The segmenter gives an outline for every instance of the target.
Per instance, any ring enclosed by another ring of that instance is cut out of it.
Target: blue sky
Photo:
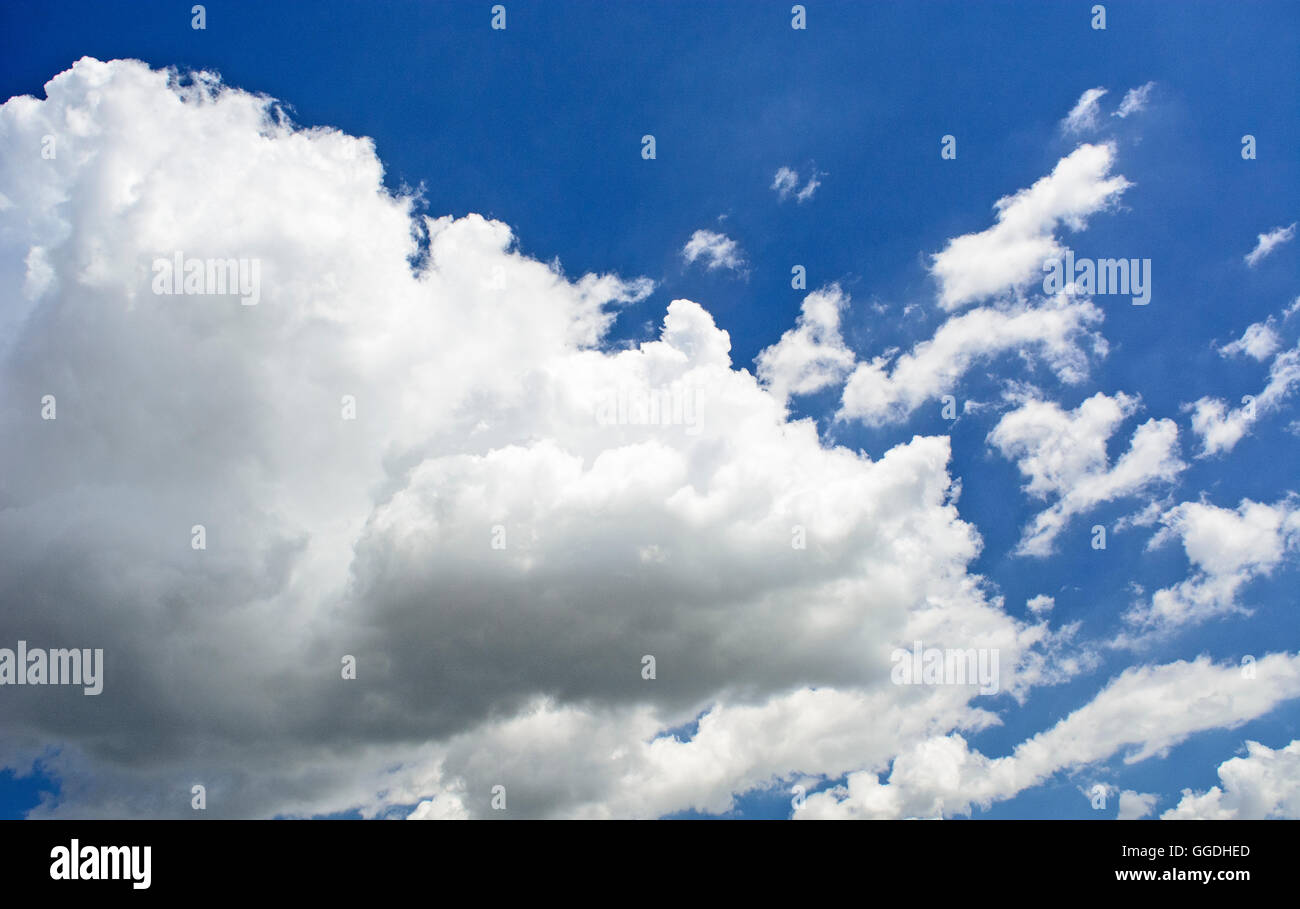
[[[789,286],[792,265],[807,267],[809,292],[835,281],[851,299],[842,317],[842,338],[861,360],[926,340],[945,320],[929,260],[953,238],[990,227],[994,201],[1035,183],[1082,142],[1113,142],[1114,170],[1132,183],[1115,206],[1088,216],[1086,230],[1056,232],[1079,256],[1144,258],[1152,261],[1152,303],[1098,296],[1109,354],[1091,360],[1087,381],[1072,386],[1013,352],[975,366],[955,388],[957,400],[996,404],[1008,381],[1025,382],[1068,411],[1095,393],[1140,395],[1141,405],[1106,442],[1113,465],[1139,424],[1153,417],[1176,422],[1185,470],[1155,495],[1124,496],[1073,518],[1047,559],[1014,554],[1022,530],[1045,505],[1024,494],[1017,466],[986,441],[1003,405],[945,420],[935,400],[889,426],[836,418],[841,386],[792,400],[792,416],[814,418],[823,440],[878,457],[917,434],[952,436],[951,475],[961,478],[960,513],[983,538],[983,550],[970,567],[1018,618],[1035,594],[1054,596],[1053,625],[1079,620],[1098,662],[1062,684],[1035,688],[1022,706],[1006,696],[982,700],[1002,724],[966,735],[971,748],[998,757],[1090,701],[1107,681],[1133,665],[1300,650],[1294,553],[1237,592],[1252,615],[1219,616],[1133,650],[1109,648],[1140,585],[1148,592],[1182,582],[1190,568],[1178,540],[1148,552],[1152,528],[1113,529],[1156,497],[1233,508],[1243,499],[1275,504],[1296,486],[1298,436],[1294,400],[1258,422],[1229,452],[1200,459],[1187,405],[1209,395],[1232,403],[1265,387],[1269,361],[1221,355],[1218,348],[1273,317],[1282,351],[1296,345],[1300,318],[1281,315],[1300,293],[1294,240],[1251,267],[1243,263],[1258,235],[1300,219],[1299,8],[1293,3],[1107,3],[1107,28],[1091,29],[1088,3],[808,3],[808,29],[791,30],[788,3],[512,2],[504,32],[488,28],[490,4],[425,2],[208,3],[206,30],[191,30],[187,3],[10,4],[0,15],[0,97],[44,95],[43,84],[84,56],[219,72],[225,84],[281,99],[296,122],[372,138],[390,190],[418,187],[429,216],[479,214],[510,224],[523,255],[559,261],[570,279],[592,272],[653,278],[654,293],[621,307],[604,349],[654,338],[669,300],[696,300],[730,335],[734,368],[755,371],[754,358],[795,325],[805,293]],[[1175,806],[1180,790],[1218,786],[1217,768],[1252,739],[1277,750],[1297,737],[1300,700],[1292,699],[1236,728],[1200,730],[1160,756],[1126,765],[1121,752],[974,811],[972,817],[1096,817],[1081,790],[1098,782],[1159,797],[1157,813]],[[682,246],[700,228],[727,235],[745,256],[744,272],[685,263]],[[20,817],[60,780],[39,773],[23,778],[0,774],[0,816]],[[788,817],[788,781],[738,795],[733,816]],[[1106,87],[1099,126],[1085,135],[1067,134],[1061,122],[1087,88]],[[780,198],[770,184],[785,165],[821,181],[807,202]],[[1146,108],[1126,118],[1111,117],[1125,92],[1153,82]],[[1113,528],[1104,554],[1087,545],[1094,523]],[[956,136],[957,158],[940,159],[940,137]],[[1258,139],[1257,159],[1241,158],[1242,135]],[[655,135],[656,159],[640,157],[642,135]],[[816,790],[843,784],[843,775],[818,782]]]

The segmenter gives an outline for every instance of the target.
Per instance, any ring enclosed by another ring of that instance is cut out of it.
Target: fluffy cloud
[[[1054,232],[1062,223],[1073,230],[1082,230],[1088,216],[1110,207],[1131,184],[1123,176],[1110,174],[1116,152],[1112,144],[1083,144],[1057,163],[1052,172],[1028,188],[996,201],[997,222],[986,230],[953,238],[942,251],[932,257],[931,272],[940,284],[939,305],[950,311],[1026,284],[1041,277],[1044,261],[1064,254]]]
[[[1184,502],[1161,516],[1162,528],[1152,539],[1148,548],[1155,548],[1177,537],[1194,569],[1191,576],[1173,587],[1157,590],[1150,600],[1135,607],[1125,616],[1141,633],[1150,634],[1198,623],[1216,616],[1244,609],[1237,601],[1238,591],[1252,579],[1270,574],[1288,554],[1300,547],[1300,509],[1292,496],[1270,505],[1244,499],[1235,510],[1200,502]],[[1118,639],[1121,644],[1131,643],[1133,639],[1126,635]]]
[[[701,229],[695,231],[683,248],[682,255],[687,263],[693,263],[701,258],[709,271],[724,268],[735,271],[744,267],[744,259],[735,241],[721,233]]]
[[[1107,94],[1107,89],[1100,87],[1085,90],[1061,124],[1066,133],[1077,134],[1096,128],[1098,121],[1100,99]]]
[[[783,400],[730,361],[730,337],[697,302],[671,300],[658,338],[625,350],[606,336],[619,305],[647,297],[653,284],[604,274],[574,277],[518,253],[509,227],[480,217],[417,218],[411,198],[386,192],[373,144],[329,129],[294,129],[268,99],[129,62],[84,60],[46,85],[47,99],[15,98],[0,110],[0,276],[7,284],[0,368],[0,432],[7,439],[0,476],[0,640],[105,649],[103,695],[42,686],[5,691],[0,762],[23,770],[39,759],[63,788],[36,816],[188,815],[192,783],[207,785],[209,814],[239,817],[417,806],[418,817],[489,816],[492,785],[507,786],[510,816],[651,816],[692,807],[725,811],[736,794],[797,774],[836,775],[879,765],[938,731],[975,731],[996,721],[972,687],[892,685],[890,651],[909,644],[997,649],[1004,691],[1016,698],[1076,666],[1068,637],[1010,618],[968,567],[981,548],[977,532],[958,515],[946,437],[917,437],[872,458],[822,443],[812,422],[787,422]],[[151,264],[178,253],[197,259],[257,259],[262,283],[256,306],[231,295],[155,295]],[[831,292],[807,301],[803,321],[769,358],[769,377],[798,387],[844,365],[829,328],[840,303]],[[58,159],[40,159],[40,136],[58,135]],[[57,419],[41,420],[42,396],[57,398]],[[343,656],[356,658],[357,678],[340,678]],[[643,656],[656,657],[656,677],[642,678]],[[206,531],[206,549],[191,548],[196,524]]]
[[[1064,383],[1076,384],[1088,376],[1088,349],[1099,356],[1106,353],[1106,342],[1095,330],[1103,314],[1087,297],[1058,294],[1044,298],[1004,300],[947,318],[931,338],[916,343],[907,354],[889,353],[858,363],[845,385],[838,419],[861,419],[872,426],[905,420],[922,403],[953,391],[971,367],[1014,351],[1026,360],[1041,359]],[[931,272],[940,280],[940,306],[950,311],[1025,284],[1040,272],[1044,260],[1063,251],[1052,233],[1060,223],[1082,230],[1086,216],[1107,207],[1130,184],[1121,176],[1108,177],[1115,151],[1111,145],[1081,145],[1029,188],[997,201],[998,223],[983,232],[956,237],[933,259]]]
[[[1031,399],[1002,417],[987,439],[1005,457],[1016,459],[1020,471],[1029,481],[1024,491],[1040,499],[1056,498],[1050,507],[1037,515],[1024,534],[1017,551],[1023,555],[1048,556],[1058,536],[1072,517],[1084,513],[1097,505],[1140,492],[1157,482],[1171,482],[1186,465],[1178,458],[1177,425],[1170,419],[1150,419],[1135,429],[1128,449],[1113,466],[1108,466],[1107,442],[1121,423],[1137,411],[1139,400],[1121,393],[1111,397],[1099,392],[1068,413],[1055,403]]]
[[[845,345],[840,333],[841,312],[847,306],[848,298],[836,284],[805,296],[795,328],[784,333],[778,343],[763,350],[757,358],[758,376],[780,398],[813,393],[840,382],[853,366],[856,357]]]
[[[1274,329],[1271,318],[1265,323],[1254,323],[1247,327],[1241,338],[1220,347],[1219,352],[1224,356],[1246,355],[1258,361],[1263,361],[1272,355],[1280,346],[1280,338]]]
[[[1230,758],[1218,767],[1218,774],[1221,784],[1199,794],[1185,788],[1178,805],[1162,814],[1162,819],[1300,819],[1300,739],[1283,748],[1274,750],[1254,741],[1246,741],[1247,756]]]
[[[903,420],[925,402],[955,390],[960,380],[974,365],[1014,351],[1026,359],[1039,358],[1063,383],[1076,384],[1088,376],[1087,344],[1097,354],[1106,353],[1106,342],[1091,329],[1103,319],[1101,310],[1090,301],[1061,294],[1036,305],[1021,303],[994,308],[981,307],[946,320],[930,339],[917,343],[910,352],[897,356],[880,356],[858,364],[846,383],[838,417],[844,419],[858,418],[873,426]]]
[[[1154,794],[1139,793],[1131,790],[1125,790],[1120,793],[1119,806],[1117,820],[1126,820],[1141,819],[1149,816],[1153,811],[1158,800],[1158,796]]]
[[[1207,457],[1231,450],[1246,435],[1257,420],[1280,409],[1293,390],[1300,385],[1300,345],[1274,356],[1265,388],[1258,395],[1245,397],[1241,407],[1230,409],[1222,399],[1205,396],[1184,407],[1192,412],[1191,427],[1203,444],[1198,457]],[[1268,341],[1257,337],[1252,340],[1256,348]]]
[[[1051,611],[1055,605],[1055,601],[1053,597],[1041,594],[1028,599],[1025,606],[1034,614],[1042,614]]]
[[[1255,267],[1260,261],[1271,253],[1276,247],[1293,239],[1297,225],[1294,221],[1291,225],[1278,227],[1266,233],[1259,234],[1256,247],[1243,258],[1249,267]]]
[[[1063,770],[1084,767],[1123,753],[1123,763],[1134,763],[1165,753],[1197,731],[1224,726],[1234,727],[1270,711],[1281,702],[1300,695],[1300,655],[1277,653],[1259,659],[1255,678],[1244,678],[1237,665],[1216,665],[1203,656],[1194,661],[1130,668],[1109,683],[1093,700],[1058,722],[1054,727],[1019,744],[1009,756],[993,759],[971,749],[961,735],[934,737],[897,756],[884,783],[874,771],[849,774],[845,785],[811,795],[795,818],[891,818],[965,814],[1013,796]]]

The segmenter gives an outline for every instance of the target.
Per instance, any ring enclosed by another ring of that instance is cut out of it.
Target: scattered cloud
[[[1191,425],[1193,430],[1202,442],[1202,450],[1197,456],[1203,458],[1232,450],[1259,419],[1280,409],[1293,390],[1300,384],[1300,345],[1275,356],[1270,366],[1269,376],[1265,388],[1257,395],[1244,397],[1241,408],[1229,409],[1224,399],[1205,396],[1183,408],[1192,412]]]
[[[1120,393],[1112,397],[1099,392],[1068,412],[1052,401],[1031,400],[1002,417],[987,439],[1005,457],[1016,460],[1020,472],[1029,479],[1024,491],[1039,499],[1056,498],[1048,509],[1039,513],[1025,530],[1016,553],[1044,557],[1052,552],[1056,539],[1072,518],[1102,503],[1140,493],[1155,483],[1171,483],[1186,466],[1178,457],[1177,425],[1170,419],[1151,419],[1135,428],[1129,448],[1112,467],[1108,465],[1107,442],[1121,423],[1138,411],[1139,399]]]
[[[1297,221],[1287,226],[1274,228],[1273,230],[1258,235],[1257,246],[1243,258],[1249,267],[1254,267],[1274,250],[1278,246],[1294,239]]]
[[[1130,115],[1142,111],[1147,105],[1150,94],[1155,85],[1155,82],[1148,82],[1143,85],[1129,90],[1124,96],[1118,108],[1111,115],[1123,119]]]
[[[1062,129],[1069,134],[1077,134],[1095,129],[1098,123],[1100,99],[1107,94],[1107,89],[1100,87],[1085,90],[1062,123]]]
[[[1244,354],[1258,361],[1263,361],[1272,355],[1280,347],[1281,341],[1273,327],[1271,318],[1267,322],[1250,324],[1243,334],[1242,337],[1219,348],[1220,354],[1226,357]]]
[[[1137,605],[1126,614],[1126,621],[1134,627],[1136,636],[1125,634],[1117,640],[1122,647],[1137,643],[1150,636],[1193,625],[1224,614],[1247,611],[1238,601],[1239,591],[1252,579],[1270,574],[1288,554],[1300,547],[1300,508],[1294,498],[1289,497],[1271,505],[1243,499],[1235,510],[1200,502],[1183,502],[1161,517],[1162,528],[1151,540],[1147,548],[1155,548],[1174,538],[1180,539],[1193,570],[1192,575],[1175,586],[1157,590],[1148,601]]]
[[[1041,279],[1043,263],[1064,253],[1053,232],[1062,224],[1076,231],[1084,228],[1088,216],[1110,207],[1131,184],[1121,175],[1110,175],[1116,153],[1113,144],[1083,144],[1057,163],[1052,172],[1028,188],[996,201],[997,222],[986,230],[953,238],[941,252],[932,256],[931,272],[940,284],[939,306],[950,311]]]
[[[1050,611],[1054,608],[1055,602],[1053,597],[1040,594],[1029,599],[1026,603],[1027,608],[1036,615],[1040,615]]]
[[[1119,806],[1117,820],[1132,820],[1146,818],[1152,814],[1159,799],[1156,794],[1140,793],[1130,790],[1125,790],[1120,793]]]
[[[693,263],[702,259],[706,269],[711,271],[722,268],[734,271],[742,270],[745,263],[737,243],[722,233],[701,229],[695,231],[683,248],[682,254],[687,263]]]
[[[1101,356],[1107,351],[1105,341],[1091,329],[1103,319],[1101,310],[1085,298],[1077,298],[1061,294],[1036,305],[1021,303],[998,308],[977,308],[946,320],[930,339],[919,342],[903,355],[884,354],[858,364],[845,385],[837,419],[861,419],[870,426],[901,422],[925,402],[954,391],[962,378],[974,365],[1014,351],[1026,359],[1039,359],[1063,382],[1076,385],[1088,376],[1088,349]]]
[[[1255,741],[1246,741],[1246,756],[1230,758],[1218,767],[1220,784],[1201,794],[1184,788],[1179,804],[1161,815],[1166,820],[1198,819],[1217,820],[1250,819],[1300,819],[1300,739],[1275,751]]]
[[[776,191],[781,199],[785,199],[797,189],[799,177],[796,171],[790,167],[782,166],[776,172],[771,188]]]
[[[814,171],[810,176],[803,188],[796,193],[796,201],[800,203],[804,202],[811,198],[817,189],[821,185],[819,172]]]
[[[777,192],[779,199],[783,201],[793,195],[797,202],[803,203],[812,197],[821,184],[820,177],[826,175],[813,167],[809,176],[802,188],[798,188],[800,178],[797,171],[787,166],[782,166],[777,170],[770,188]]]
[[[934,737],[897,756],[885,781],[872,771],[848,774],[846,784],[810,796],[794,818],[886,818],[969,815],[975,807],[986,807],[1043,782],[1059,771],[1091,765],[1123,752],[1123,763],[1132,764],[1163,754],[1199,730],[1236,726],[1267,713],[1283,701],[1300,696],[1300,655],[1274,653],[1259,659],[1256,678],[1245,679],[1236,664],[1217,665],[1205,657],[1155,666],[1134,666],[1125,670],[1090,701],[1047,730],[1021,743],[1006,757],[991,759],[971,749],[961,735]]]

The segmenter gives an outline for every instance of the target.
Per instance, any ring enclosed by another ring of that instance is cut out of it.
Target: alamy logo
[[[671,386],[648,388],[639,387],[610,389],[599,397],[595,405],[595,419],[600,426],[626,425],[639,426],[684,426],[688,435],[699,432],[699,391],[695,386],[680,384]]]
[[[26,642],[19,640],[16,650],[0,647],[0,685],[84,685],[84,695],[99,695],[102,690],[103,649],[29,649]]]
[[[1043,289],[1045,294],[1129,295],[1133,305],[1148,305],[1151,297],[1151,259],[1076,259],[1073,250],[1067,249],[1064,257],[1045,260],[1042,267],[1046,275],[1043,282]]]
[[[999,653],[997,649],[981,648],[955,649],[923,648],[921,641],[915,641],[913,650],[895,649],[891,655],[891,661],[895,664],[891,672],[891,681],[897,685],[978,685],[980,693],[986,695],[996,694],[999,689]]]
[[[151,846],[79,846],[79,840],[73,838],[69,846],[55,846],[51,851],[50,877],[55,880],[131,880],[133,889],[149,889],[151,882]]]
[[[180,250],[170,258],[155,258],[152,266],[153,274],[152,289],[155,294],[162,295],[182,294],[187,295],[239,295],[244,306],[256,305],[260,299],[260,259],[239,258],[213,259],[186,258]]]

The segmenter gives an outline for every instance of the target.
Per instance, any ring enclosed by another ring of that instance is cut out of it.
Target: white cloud
[[[985,807],[1039,784],[1061,770],[1087,766],[1122,753],[1126,765],[1161,755],[1199,731],[1222,727],[1233,728],[1271,711],[1280,703],[1300,696],[1300,656],[1277,652],[1258,660],[1256,678],[1245,679],[1237,666],[1212,664],[1207,657],[1157,666],[1128,668],[1089,702],[1047,730],[1021,743],[1006,757],[991,759],[969,748],[962,735],[934,737],[897,756],[885,783],[873,772],[849,773],[846,785],[813,794],[795,818],[877,818],[969,814],[976,806]]]
[[[1036,181],[1031,187],[996,201],[997,221],[991,228],[952,239],[943,250],[932,257],[931,272],[940,283],[939,304],[948,311],[1042,279],[1044,261],[1064,254],[1054,234],[1061,223],[1076,231],[1084,228],[1087,217],[1112,205],[1131,184],[1122,175],[1109,176],[1116,152],[1112,144],[1083,144],[1057,163],[1051,174]]]
[[[463,794],[456,792],[439,792],[432,798],[421,801],[406,819],[413,820],[466,820],[472,818],[469,810],[465,807]]]
[[[1231,356],[1244,354],[1258,361],[1263,361],[1272,355],[1280,346],[1280,338],[1272,326],[1272,319],[1266,322],[1254,323],[1247,327],[1241,338],[1220,347],[1219,351],[1222,356]]]
[[[1095,129],[1098,123],[1099,107],[1099,100],[1107,94],[1107,89],[1100,87],[1085,90],[1061,124],[1066,133],[1076,134]]]
[[[815,192],[821,185],[818,172],[814,171],[809,177],[804,186],[796,194],[796,201],[800,203],[804,202],[811,198]]]
[[[1300,384],[1300,345],[1274,356],[1265,388],[1257,395],[1244,397],[1240,408],[1230,409],[1221,398],[1203,397],[1183,408],[1192,412],[1191,427],[1203,444],[1198,457],[1206,457],[1232,450],[1258,420],[1280,409],[1293,390]]]
[[[1089,343],[1095,353],[1105,354],[1105,341],[1090,329],[1102,320],[1102,311],[1087,299],[1059,295],[1038,305],[1014,304],[999,308],[978,308],[946,320],[930,339],[917,343],[910,352],[897,356],[879,356],[868,362],[860,362],[846,383],[838,419],[858,418],[873,426],[902,421],[923,403],[955,390],[962,377],[975,365],[1014,351],[1026,359],[1040,358],[1065,384],[1077,384],[1088,376],[1088,355],[1083,345]]]
[[[825,175],[814,167],[803,187],[798,188],[800,178],[797,171],[787,166],[782,166],[777,170],[770,188],[777,192],[779,197],[782,201],[793,195],[798,203],[803,203],[812,197],[821,184],[819,177]]]
[[[1122,516],[1114,524],[1116,531],[1122,531],[1132,527],[1149,527],[1154,525],[1166,511],[1174,505],[1172,496],[1167,495],[1163,497],[1152,499],[1136,512]]]
[[[890,352],[859,363],[847,381],[838,417],[880,425],[904,419],[923,403],[954,390],[972,366],[1013,351],[1028,360],[1039,358],[1066,384],[1080,383],[1088,374],[1088,345],[1097,356],[1106,354],[1106,341],[1091,329],[1102,320],[1102,313],[1087,297],[1059,294],[1030,303],[1024,300],[1005,301],[948,318],[932,336],[901,355]],[[1122,176],[1107,177],[1115,154],[1112,145],[1082,145],[1030,188],[997,201],[998,222],[989,230],[952,239],[943,251],[933,256],[932,272],[941,283],[940,303],[947,311],[1022,284],[1041,273],[1043,259],[1062,251],[1052,232],[1060,222],[1081,230],[1086,216],[1105,207],[1130,184]]]
[[[777,343],[763,350],[757,357],[758,375],[774,394],[781,398],[812,393],[840,382],[853,366],[855,355],[846,347],[840,334],[840,315],[849,300],[836,284],[805,296],[795,328],[785,332]]]
[[[717,232],[701,229],[694,232],[682,250],[682,254],[687,263],[692,263],[701,258],[709,271],[724,268],[735,271],[742,269],[744,265],[744,259],[736,242],[725,235]]]
[[[1113,466],[1108,466],[1107,441],[1122,421],[1136,413],[1140,401],[1121,392],[1112,397],[1099,392],[1068,413],[1053,401],[1030,400],[1002,417],[987,439],[1004,457],[1015,459],[1022,474],[1029,479],[1024,491],[1040,499],[1056,498],[1050,508],[1037,514],[1023,536],[1016,552],[1023,555],[1044,556],[1050,554],[1057,538],[1072,517],[1086,512],[1099,504],[1139,493],[1155,483],[1172,481],[1186,466],[1178,457],[1177,426],[1171,419],[1149,420],[1135,429],[1128,449]]]
[[[1120,793],[1119,806],[1117,820],[1132,820],[1146,818],[1153,812],[1158,800],[1158,796],[1154,794],[1139,793],[1131,790],[1125,790]]]
[[[1284,227],[1278,227],[1266,233],[1259,234],[1256,247],[1243,258],[1249,267],[1255,267],[1260,261],[1271,253],[1277,246],[1290,241],[1294,238],[1297,222]]]
[[[1041,594],[1028,599],[1025,606],[1034,614],[1039,615],[1051,611],[1054,607],[1055,603],[1053,597]]]
[[[1247,611],[1236,599],[1242,587],[1255,578],[1269,575],[1289,553],[1300,547],[1300,509],[1293,498],[1286,498],[1271,506],[1244,498],[1235,510],[1198,502],[1181,503],[1161,517],[1162,528],[1152,539],[1148,548],[1155,548],[1172,539],[1180,539],[1194,573],[1173,587],[1157,590],[1149,601],[1136,605],[1125,617],[1138,634],[1118,637],[1121,647],[1141,641],[1145,636],[1191,625],[1228,613]]]
[[[781,199],[785,199],[797,189],[799,177],[796,170],[786,166],[781,166],[776,173],[771,188],[776,191]]]
[[[1247,756],[1230,758],[1218,767],[1218,774],[1221,784],[1200,794],[1184,788],[1179,805],[1161,814],[1162,819],[1199,819],[1220,820],[1243,819],[1300,819],[1300,740],[1295,740],[1285,747],[1275,750],[1254,741],[1246,741]]]
[[[1129,90],[1124,96],[1117,110],[1111,114],[1116,117],[1125,118],[1132,114],[1142,111],[1147,105],[1151,91],[1154,87],[1155,82],[1148,82],[1143,85]]]

